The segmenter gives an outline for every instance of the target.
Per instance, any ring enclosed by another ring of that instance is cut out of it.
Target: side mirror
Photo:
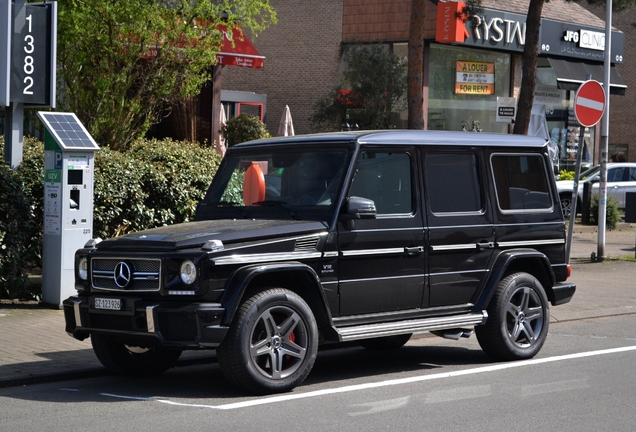
[[[355,196],[352,196],[347,200],[345,217],[348,219],[376,219],[377,213],[374,201],[369,199]]]

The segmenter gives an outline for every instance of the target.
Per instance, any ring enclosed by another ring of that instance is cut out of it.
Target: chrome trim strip
[[[338,251],[330,251],[328,252],[323,252],[323,257],[326,258],[332,258],[340,256]]]
[[[266,262],[271,262],[295,260],[313,259],[322,257],[322,252],[283,252],[281,253],[267,253],[257,254],[235,255],[223,256],[211,259],[215,265],[223,265],[244,264]]]
[[[342,251],[342,256],[346,257],[347,256],[359,256],[372,255],[395,254],[401,254],[405,253],[405,248],[385,248],[383,249],[368,249],[358,250]]]
[[[532,226],[553,225],[562,226],[566,224],[562,221],[555,221],[553,222],[537,222],[517,223],[497,224],[496,223],[495,228],[513,226],[511,227],[520,226]]]
[[[395,276],[391,276],[379,278],[373,278],[353,279],[341,280],[338,282],[342,283],[359,282],[363,282],[383,280],[398,279],[417,278],[421,278],[423,279],[429,275],[423,274],[414,274],[416,275]]]
[[[427,229],[427,227],[423,226],[419,226],[415,227],[394,228],[380,229],[374,229],[356,230],[352,230],[349,232],[354,233],[377,232],[401,231],[409,231],[414,230],[423,231]]]
[[[460,250],[473,249],[477,249],[477,244],[475,243],[471,243],[473,244],[467,244],[445,245],[441,245],[431,246],[431,250],[434,251],[439,251]]]
[[[146,309],[146,314],[147,328],[149,333],[156,333],[156,331],[154,319],[154,309],[158,306],[154,305],[152,306],[147,306]]]
[[[431,230],[447,229],[468,228],[478,228],[487,227],[491,227],[495,226],[491,223],[487,224],[472,224],[456,225],[434,226],[429,226],[428,229]]]
[[[347,341],[409,333],[417,333],[461,327],[466,326],[470,327],[483,324],[487,321],[488,315],[486,311],[481,311],[480,313],[468,314],[457,316],[440,317],[419,319],[377,324],[373,324],[358,326],[341,328],[337,328],[341,341]]]
[[[82,327],[81,316],[80,309],[81,301],[74,301],[73,304],[76,327]]]
[[[458,274],[479,273],[487,273],[491,271],[488,269],[479,269],[477,270],[467,270],[451,272],[446,272],[430,273],[429,276],[438,276],[447,275]]]
[[[532,241],[528,240],[529,241],[503,242],[497,242],[497,247],[511,247],[530,246],[543,245],[564,244],[566,239],[554,239],[552,240],[536,240]]]

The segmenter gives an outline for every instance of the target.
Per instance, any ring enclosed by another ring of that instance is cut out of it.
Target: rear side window
[[[466,153],[431,153],[426,156],[425,163],[425,172],[429,206],[431,212],[435,214],[454,213],[470,213],[481,212],[483,208],[483,200],[482,189],[479,179],[476,154]]]
[[[506,155],[496,154],[491,157],[494,180],[496,188],[498,205],[502,211],[540,211],[551,210],[552,202],[548,186],[546,169],[543,157],[539,155],[528,154],[512,155]]]

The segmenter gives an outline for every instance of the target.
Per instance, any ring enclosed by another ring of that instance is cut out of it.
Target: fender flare
[[[309,266],[300,262],[285,262],[283,263],[263,263],[242,267],[235,271],[226,284],[225,292],[220,300],[226,311],[225,315],[222,320],[221,325],[228,326],[230,325],[239,306],[242,298],[246,290],[250,283],[255,277],[268,274],[292,272],[302,275],[310,284],[310,290],[292,290],[305,299],[309,305],[319,326],[332,327],[332,318],[324,292],[318,276],[313,269]]]
[[[537,278],[542,284],[548,298],[552,300],[553,296],[552,289],[556,281],[554,273],[550,262],[546,255],[533,249],[512,249],[503,251],[495,258],[488,278],[475,303],[474,311],[480,311],[486,309],[495,290],[496,286],[503,278],[510,266],[521,260],[533,260],[541,266],[540,272],[542,276],[537,277],[536,272],[528,272]]]

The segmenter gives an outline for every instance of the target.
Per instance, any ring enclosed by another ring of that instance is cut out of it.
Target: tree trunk
[[[516,134],[527,135],[531,114],[536,83],[536,78],[538,54],[538,49],[540,33],[540,24],[541,16],[544,0],[531,0],[529,6],[526,23],[526,37],[522,60],[522,79],[517,112],[513,133]]]
[[[408,88],[407,96],[408,102],[408,128],[421,130],[425,128],[423,106],[423,69],[424,37],[425,9],[427,0],[411,0],[411,11],[409,31],[408,54],[408,76],[407,74]]]

